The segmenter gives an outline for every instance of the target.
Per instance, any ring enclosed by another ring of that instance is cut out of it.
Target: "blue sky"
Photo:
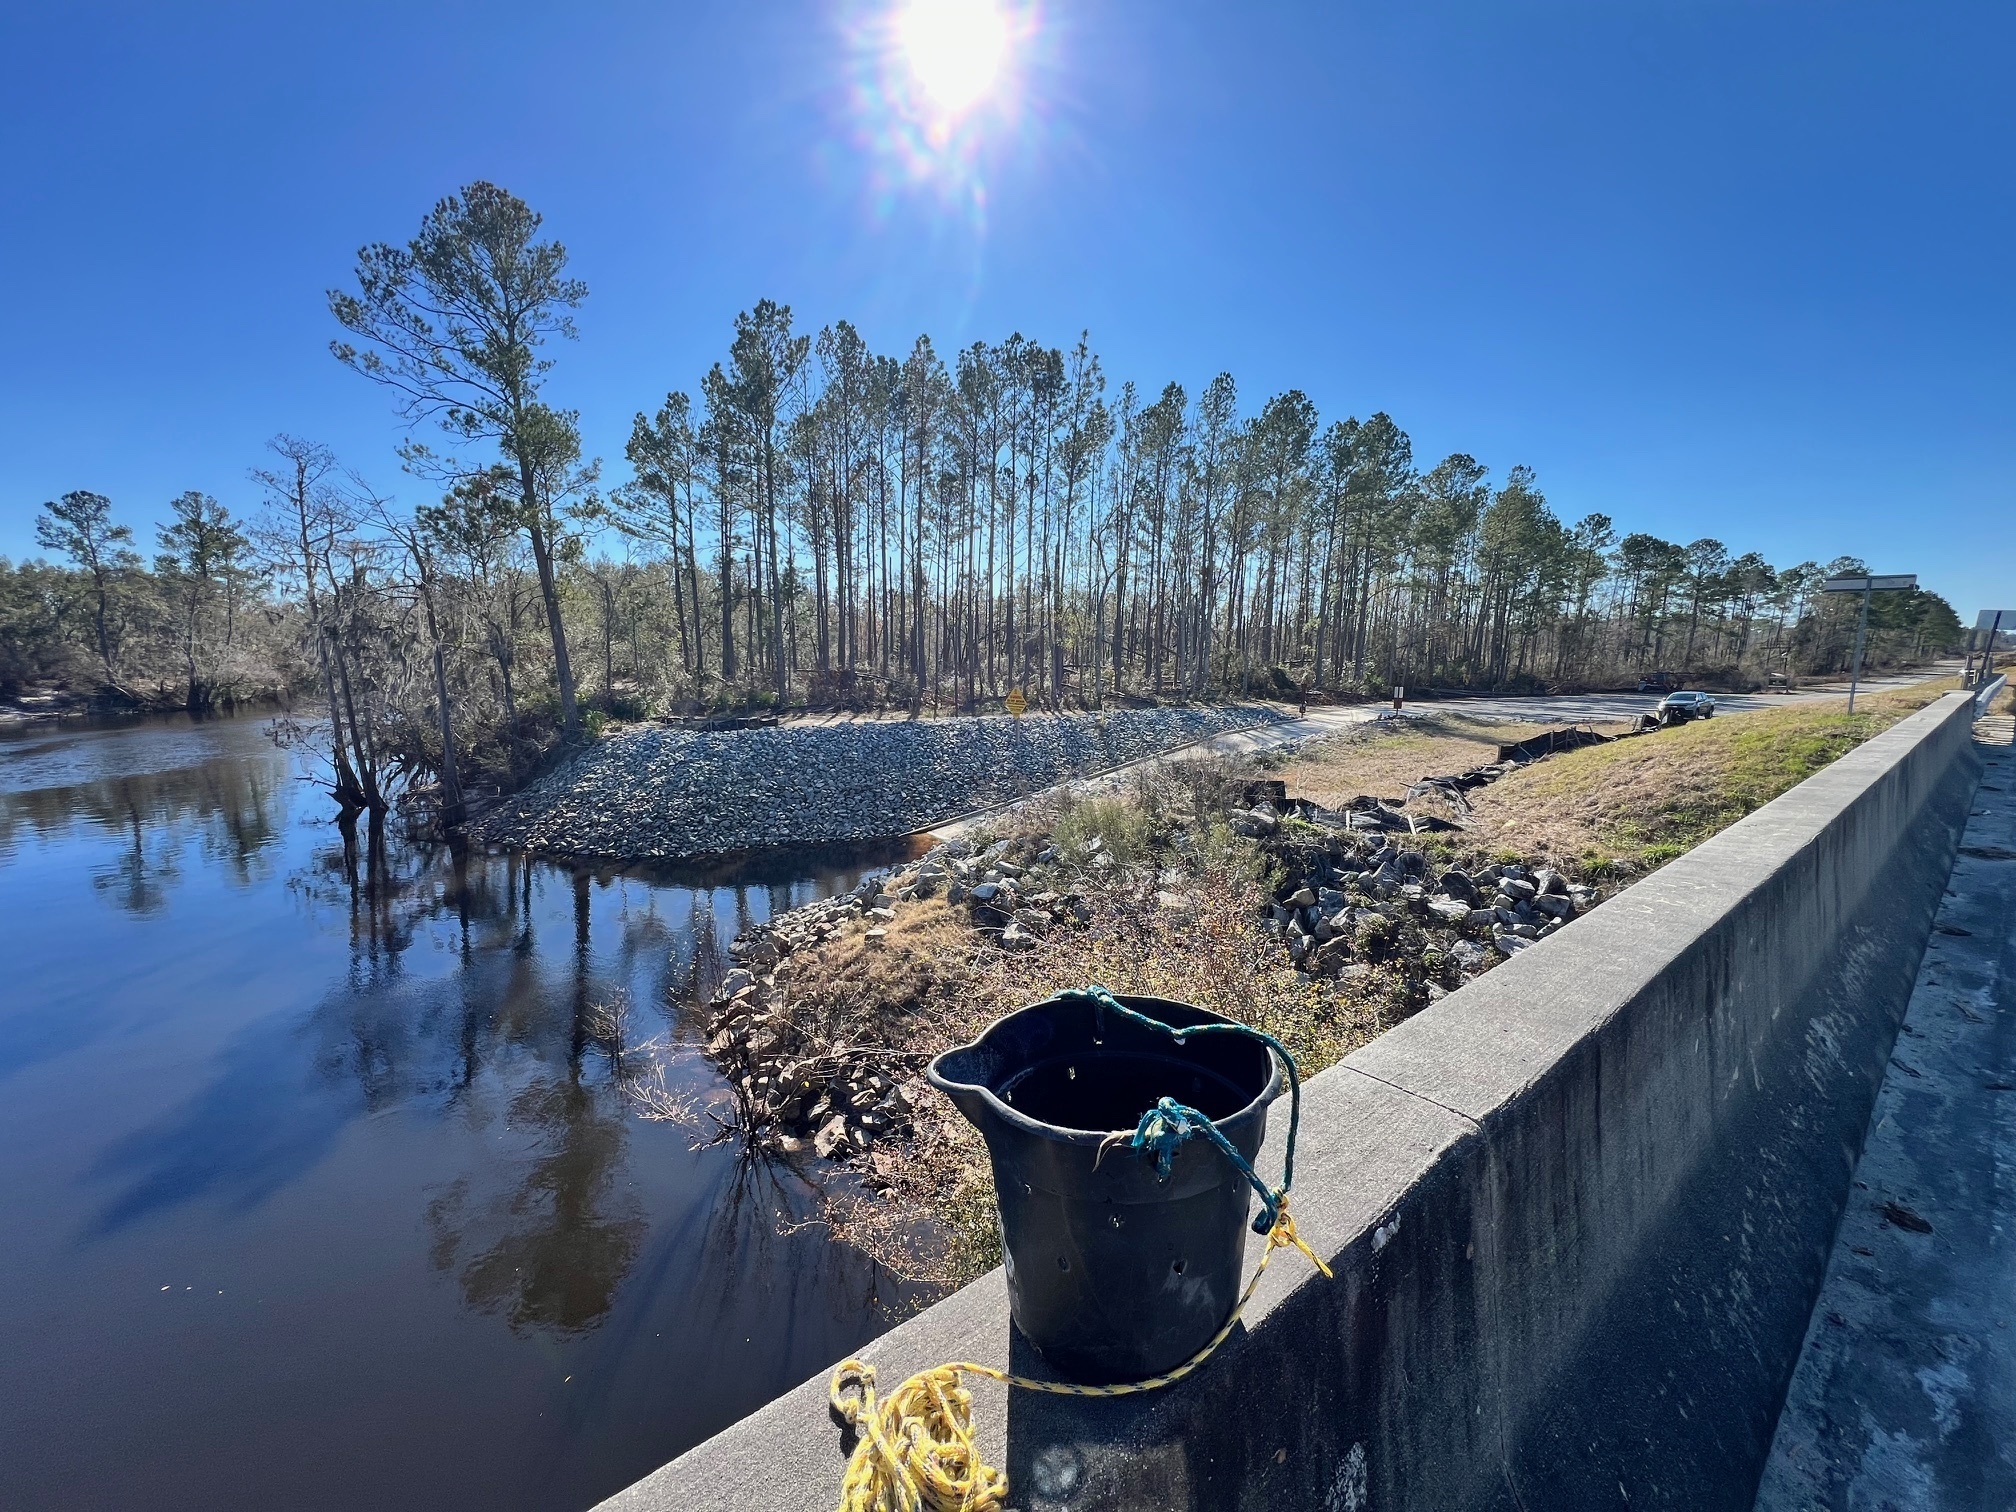
[[[1016,331],[1062,345],[1088,327],[1113,379],[1200,384],[1230,369],[1248,406],[1300,386],[1329,418],[1387,409],[1426,462],[1463,449],[1502,473],[1526,462],[1564,518],[1592,511],[1682,541],[1710,534],[1781,564],[1851,552],[1947,594],[1962,613],[2016,602],[2008,509],[2016,473],[2016,300],[2010,280],[2016,7],[1811,0],[1239,5],[1132,0],[1045,6],[956,163],[906,167],[877,104],[873,4],[740,3],[62,4],[15,0],[0,15],[0,195],[7,312],[0,328],[0,553],[29,550],[35,506],[67,488],[96,488],[139,525],[189,487],[247,509],[264,439],[282,429],[322,439],[381,486],[400,486],[388,396],[334,363],[324,297],[368,239],[404,240],[435,198],[478,176],[504,184],[541,209],[592,292],[548,392],[582,411],[587,443],[618,476],[630,414],[697,378],[725,348],[734,314],[765,295],[793,305],[805,328],[847,317],[882,351],[929,332],[942,350]]]

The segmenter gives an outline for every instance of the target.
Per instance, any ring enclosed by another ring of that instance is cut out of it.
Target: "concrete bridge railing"
[[[1288,1256],[1271,1270],[1241,1332],[1193,1379],[1157,1395],[1098,1402],[978,1392],[984,1447],[1010,1473],[1011,1505],[1026,1512],[1131,1508],[1307,1508],[1330,1512],[1566,1512],[1586,1508],[1749,1509],[1853,1169],[1977,778],[1973,695],[1955,693],[1922,710],[1577,923],[1356,1052],[1308,1087],[1295,1202],[1302,1231],[1338,1270],[1329,1282]],[[621,1512],[831,1508],[845,1457],[822,1377],[808,1382],[604,1504]],[[1042,1368],[1012,1333],[998,1272],[902,1325],[865,1350],[886,1382],[951,1358]]]

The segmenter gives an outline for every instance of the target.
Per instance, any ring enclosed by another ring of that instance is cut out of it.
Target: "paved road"
[[[1657,696],[1630,692],[1526,697],[1484,695],[1410,702],[1406,708],[1419,714],[1443,710],[1506,722],[1561,723],[1625,723],[1656,705]],[[1804,687],[1788,694],[1716,694],[1717,717],[1818,700],[1844,698],[1849,690],[1846,681]],[[1278,728],[1290,731],[1314,724],[1320,733],[1378,718],[1384,706],[1370,705],[1312,711],[1311,715]],[[1904,687],[1935,678],[1956,676],[1961,669],[1958,662],[1862,682],[1862,692],[1872,693]]]
[[[1491,720],[1553,724],[1624,723],[1651,709],[1658,701],[1652,694],[1606,693],[1525,697],[1485,695],[1420,701],[1406,705],[1415,714],[1443,711]],[[1316,709],[1303,717],[1249,731],[1236,732],[1169,755],[1182,756],[1208,750],[1223,754],[1243,754],[1292,746],[1376,720],[1389,709],[1381,704]],[[1813,685],[1788,694],[1716,695],[1717,718],[1816,700],[1844,698],[1848,690],[1844,682]],[[1960,673],[1960,664],[1955,661],[1924,670],[1863,681],[1863,693],[1881,692]]]
[[[1978,1512],[2016,1508],[2016,756],[2007,715],[1977,725],[1987,761],[1962,843],[1879,1098],[1756,1503],[1756,1512]]]

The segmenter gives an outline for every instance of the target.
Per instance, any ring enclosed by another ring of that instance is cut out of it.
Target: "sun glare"
[[[1051,128],[1044,87],[1057,41],[1039,0],[836,0],[851,67],[847,99],[858,144],[865,148],[873,191],[885,210],[897,193],[923,188],[984,224],[988,177],[1012,159],[1028,154]]]
[[[1006,19],[990,0],[911,0],[899,21],[899,34],[905,58],[918,85],[939,109],[953,116],[964,112],[986,97],[1005,63],[1010,34]]]

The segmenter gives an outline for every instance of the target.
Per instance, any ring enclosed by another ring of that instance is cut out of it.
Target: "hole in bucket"
[[[1182,1276],[1186,1270],[1187,1260],[1178,1258],[1172,1265],[1172,1273],[1177,1276]]]
[[[1061,1272],[1069,1272],[1071,1268],[1070,1259],[1065,1256],[1058,1256],[1058,1265]]]
[[[1060,1128],[1101,1133],[1134,1129],[1143,1115],[1165,1096],[1191,1107],[1215,1121],[1233,1116],[1259,1094],[1265,1082],[1246,1087],[1207,1066],[1165,1055],[1111,1051],[1040,1062],[1006,1080],[997,1095],[1027,1117]]]

